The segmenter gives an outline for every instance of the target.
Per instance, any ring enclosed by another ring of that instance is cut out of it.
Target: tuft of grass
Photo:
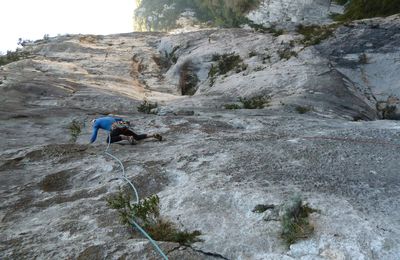
[[[226,53],[221,55],[217,54],[213,54],[211,60],[211,61],[218,62],[214,65],[213,63],[208,74],[208,76],[210,79],[210,86],[213,86],[214,83],[217,75],[223,75],[227,73],[232,70],[235,70],[236,74],[242,71],[247,69],[247,65],[244,64],[243,61],[239,55],[237,55],[233,52],[231,53]]]
[[[233,110],[237,109],[241,109],[241,106],[237,104],[233,104],[235,103],[231,104],[224,104],[224,108],[226,109]]]
[[[312,109],[312,107],[310,106],[296,106],[296,108],[295,108],[297,112],[297,113],[302,114],[304,114],[311,111]]]
[[[271,98],[272,97],[266,96],[255,96],[251,98],[239,98],[239,101],[243,104],[243,108],[246,109],[261,109],[269,105]]]
[[[160,241],[176,242],[182,245],[189,245],[195,242],[202,241],[197,237],[202,234],[198,230],[191,232],[178,230],[175,224],[169,221],[165,220],[160,216],[159,197],[156,195],[151,196],[142,200],[137,204],[130,204],[131,197],[120,190],[116,196],[107,199],[107,202],[110,207],[118,211],[121,223],[131,226],[133,220],[143,227],[153,239]]]
[[[237,109],[261,109],[269,105],[271,98],[272,97],[266,96],[253,96],[255,97],[247,98],[243,98],[241,97],[237,100],[241,103],[240,105],[236,103],[225,104],[223,108],[232,110]]]
[[[285,49],[283,50],[278,50],[278,54],[280,58],[280,59],[284,59],[288,60],[292,57],[297,57],[297,53],[294,51],[289,50],[291,49]]]
[[[313,109],[309,106],[296,106],[296,108],[295,108],[298,113],[300,114],[304,114],[311,111]]]
[[[282,29],[277,29],[275,26],[267,27],[264,26],[259,24],[255,24],[254,22],[249,21],[248,23],[250,27],[254,29],[254,31],[262,33],[267,33],[271,34],[276,37],[277,37],[285,33],[286,32]]]
[[[315,25],[305,26],[300,24],[297,28],[297,32],[303,35],[305,37],[299,42],[301,43],[305,46],[309,46],[316,45],[320,43],[324,40],[332,36],[337,27],[341,24],[337,23],[335,24],[321,26]]]
[[[137,108],[138,111],[143,113],[150,114],[152,109],[159,107],[157,103],[152,103],[146,100],[144,100],[142,104],[140,104]]]
[[[299,196],[295,196],[288,202],[284,209],[284,212],[281,219],[282,231],[281,236],[284,240],[288,246],[294,243],[300,239],[309,237],[314,232],[314,228],[309,222],[309,215],[314,212],[319,212],[316,210],[311,208],[306,204],[304,205],[301,198]]]
[[[73,144],[74,143],[76,142],[78,138],[81,133],[83,125],[81,122],[75,119],[68,125],[68,127],[70,135],[70,140]]]

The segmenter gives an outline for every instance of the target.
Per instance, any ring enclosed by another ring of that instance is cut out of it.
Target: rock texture
[[[377,101],[395,102],[400,76],[395,72],[398,67],[400,16],[355,22],[338,28],[332,37],[315,46],[302,46],[301,35],[294,33],[278,36],[241,29],[207,30],[184,34],[138,33],[102,36],[72,35],[48,39],[25,48],[30,57],[1,67],[0,140],[0,259],[160,259],[149,242],[119,223],[117,213],[107,206],[106,199],[127,185],[120,180],[112,180],[121,174],[118,163],[104,153],[106,133],[100,132],[97,143],[87,145],[91,132],[89,121],[94,117],[110,114],[122,116],[131,121],[136,132],[160,132],[165,140],[161,142],[146,140],[135,146],[124,143],[111,145],[112,153],[124,163],[127,176],[136,186],[141,198],[154,194],[160,197],[162,216],[176,223],[183,230],[200,230],[202,241],[189,246],[159,241],[161,247],[171,259],[398,259],[400,255],[399,152],[399,125],[397,121],[381,120]],[[287,247],[280,237],[281,225],[272,212],[254,213],[255,205],[285,205],[295,193],[317,211],[311,214],[310,220],[315,229],[313,235]],[[233,52],[240,55],[243,66],[212,78],[208,71],[216,65],[213,55]],[[270,105],[262,109],[224,109],[225,104],[239,104],[238,98],[250,98],[259,95],[270,98]],[[139,113],[136,108],[145,99],[158,103],[157,115]],[[193,96],[182,96],[182,84],[188,80],[188,75],[197,75]],[[69,128],[74,120],[83,126],[76,143],[70,141],[72,134]]]
[[[333,4],[331,0],[262,0],[259,8],[250,12],[247,17],[255,23],[267,26],[273,26],[286,27],[297,24],[315,24],[328,23],[332,20],[329,17],[331,13],[338,13],[342,12],[342,8],[340,6]]]

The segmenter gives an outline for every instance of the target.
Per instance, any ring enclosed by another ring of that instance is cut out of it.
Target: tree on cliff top
[[[395,14],[400,12],[400,0],[352,0],[348,1],[342,0],[336,0],[337,3],[343,4],[347,3],[344,15],[338,16],[338,20],[354,20],[374,17],[387,16]]]
[[[167,31],[177,27],[176,22],[182,12],[189,9],[195,11],[197,17],[201,22],[209,21],[213,22],[216,26],[231,27],[236,27],[247,21],[245,15],[248,11],[258,6],[261,0],[200,0],[196,1],[188,0],[142,0],[138,2],[138,7],[135,12],[135,22],[138,31]]]

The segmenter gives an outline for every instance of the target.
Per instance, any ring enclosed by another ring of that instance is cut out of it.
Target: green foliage
[[[74,143],[76,142],[81,132],[81,130],[83,126],[83,124],[77,120],[74,119],[68,126],[68,127],[70,134],[70,141]]]
[[[224,104],[224,108],[230,110],[241,109],[241,106],[237,104]]]
[[[300,114],[304,114],[312,110],[313,109],[309,106],[296,106],[296,108],[295,108],[298,113]]]
[[[349,4],[346,6],[345,13],[337,17],[337,20],[347,21],[374,17],[381,16],[387,16],[395,14],[400,13],[400,1],[398,0],[350,0]],[[348,1],[340,0],[335,1],[342,4]]]
[[[198,18],[201,20],[212,20],[215,25],[225,27],[237,27],[241,24],[249,22],[245,16],[250,10],[256,7],[260,4],[260,0],[201,0],[193,2],[197,2],[197,10],[203,15]]]
[[[107,199],[107,202],[110,207],[118,211],[121,223],[131,226],[133,220],[143,227],[153,239],[160,241],[167,241],[174,242],[185,245],[200,241],[197,237],[202,234],[198,231],[189,232],[185,231],[179,231],[173,223],[165,220],[160,217],[159,198],[156,194],[152,196],[144,199],[137,204],[130,204],[130,196],[120,190],[116,196]]]
[[[269,33],[276,37],[280,36],[280,35],[284,34],[285,31],[282,29],[276,29],[276,27],[275,26],[267,27],[264,26],[259,24],[255,24],[255,23],[251,21],[247,21],[247,24],[257,32],[264,33]]]
[[[175,46],[171,52],[169,53],[166,51],[165,51],[158,56],[155,56],[155,54],[152,58],[157,65],[159,66],[162,71],[162,72],[166,72],[171,66],[177,62],[178,58],[176,54],[176,52],[179,48],[181,46]]]
[[[288,60],[292,57],[297,57],[297,53],[294,51],[290,51],[292,50],[285,48],[287,49],[279,50],[278,49],[278,54],[280,58],[280,59],[284,59]]]
[[[212,65],[208,74],[208,76],[210,79],[210,86],[214,85],[215,80],[216,75],[223,75],[227,73],[232,70],[235,70],[236,74],[246,69],[248,67],[243,62],[240,56],[235,54],[234,52],[232,53],[227,53],[222,55],[216,54],[213,55],[211,60],[217,62],[216,65]]]
[[[239,100],[242,104],[244,109],[261,109],[268,105],[270,101],[271,98],[270,97],[260,96],[255,96],[251,98],[239,98]]]
[[[179,85],[181,90],[181,94],[184,95],[194,95],[197,90],[196,86],[199,80],[195,72],[194,71],[193,65],[191,61],[186,61],[181,67]]]
[[[146,100],[144,100],[142,104],[140,104],[137,108],[138,111],[143,113],[150,114],[152,109],[159,107],[157,103],[152,103]]]
[[[234,103],[229,104],[225,104],[223,108],[232,110],[237,109],[261,109],[269,105],[271,99],[268,95],[267,97],[263,96],[253,96],[255,97],[248,98],[244,98],[240,97],[238,100],[241,104],[241,105]]]
[[[8,52],[4,55],[1,55],[0,58],[0,66],[2,66],[19,60],[28,58],[29,55],[28,52],[18,49],[15,51],[6,51]]]
[[[315,25],[305,26],[300,24],[297,28],[297,32],[303,35],[305,37],[300,42],[306,46],[316,45],[320,43],[324,40],[332,36],[334,31],[340,25],[338,24],[334,24],[321,26]]]
[[[196,1],[188,0],[141,0],[135,12],[135,22],[136,26],[139,31],[167,31],[177,27],[176,22],[182,12],[188,9],[194,10],[198,19],[202,22],[211,22],[218,26],[229,27],[237,27],[241,24],[248,22],[245,14],[259,5],[260,0],[200,0]]]
[[[296,196],[291,199],[284,208],[284,212],[281,219],[282,231],[281,236],[285,241],[287,245],[291,245],[301,238],[307,238],[313,233],[314,229],[312,225],[309,222],[308,218],[310,213],[318,212],[307,205],[303,205],[303,203],[300,197]]]

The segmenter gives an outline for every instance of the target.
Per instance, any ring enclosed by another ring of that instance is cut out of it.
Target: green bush
[[[312,107],[308,106],[296,106],[296,108],[295,108],[298,113],[300,114],[304,114],[311,111],[312,109]]]
[[[281,60],[282,59],[288,60],[292,57],[297,57],[297,53],[296,52],[289,49],[284,49],[282,50],[278,50],[278,54]]]
[[[219,54],[214,54],[211,59],[212,61],[217,62],[216,65],[212,65],[208,74],[208,76],[210,79],[210,87],[214,84],[216,76],[219,75],[223,75],[227,73],[232,70],[235,70],[236,74],[246,69],[247,67],[248,66],[243,63],[243,61],[240,56],[235,54],[235,52],[231,52],[233,53],[226,53],[221,55]]]
[[[152,103],[146,100],[144,100],[142,104],[140,104],[137,108],[138,111],[143,113],[150,114],[152,109],[159,107],[157,103]]]
[[[160,217],[159,197],[156,195],[143,199],[137,204],[130,204],[131,197],[120,190],[116,196],[107,199],[108,204],[112,209],[116,209],[118,211],[121,223],[131,226],[133,220],[145,229],[152,238],[159,241],[164,241],[175,242],[183,245],[187,245],[199,241],[198,236],[202,234],[197,230],[192,232],[180,231],[176,228],[175,224]]]
[[[307,205],[303,205],[303,203],[300,197],[296,196],[291,199],[285,206],[281,221],[282,229],[281,237],[284,239],[287,245],[291,245],[300,239],[309,237],[313,233],[314,229],[312,225],[309,222],[308,218],[310,213],[318,212]]]
[[[329,25],[320,26],[316,25],[312,25],[308,26],[300,25],[297,28],[297,32],[303,35],[305,37],[299,42],[306,46],[316,45],[320,43],[324,40],[332,36],[334,32],[339,25],[340,24],[333,24]]]
[[[19,60],[28,58],[29,55],[28,52],[18,49],[15,51],[6,51],[8,52],[4,55],[0,55],[0,66],[2,66]]]
[[[267,27],[264,26],[259,24],[255,24],[255,23],[251,21],[247,21],[247,24],[257,32],[264,33],[269,33],[276,37],[277,37],[285,33],[286,32],[282,29],[276,29],[276,27],[275,26]]]
[[[224,104],[224,108],[230,110],[241,109],[241,106],[237,104]]]
[[[260,5],[260,0],[217,0],[200,0],[196,1],[188,0],[141,0],[135,12],[135,27],[140,31],[167,31],[178,27],[177,26],[176,22],[182,12],[189,9],[194,10],[197,18],[200,22],[212,22],[215,26],[230,27],[237,27],[241,24],[249,22],[245,16],[248,12],[256,7]]]
[[[83,126],[83,124],[77,120],[74,119],[68,126],[70,134],[70,141],[74,143],[76,142],[81,132],[81,130]]]
[[[261,109],[265,107],[266,106],[268,106],[271,98],[270,97],[260,96],[255,96],[251,98],[239,98],[239,100],[242,104],[244,109]]]
[[[400,13],[400,0],[350,0],[348,4],[345,9],[345,14],[337,16],[337,20],[347,21],[375,17],[382,16],[382,17]],[[338,3],[343,4],[348,1],[342,0],[337,0]]]

